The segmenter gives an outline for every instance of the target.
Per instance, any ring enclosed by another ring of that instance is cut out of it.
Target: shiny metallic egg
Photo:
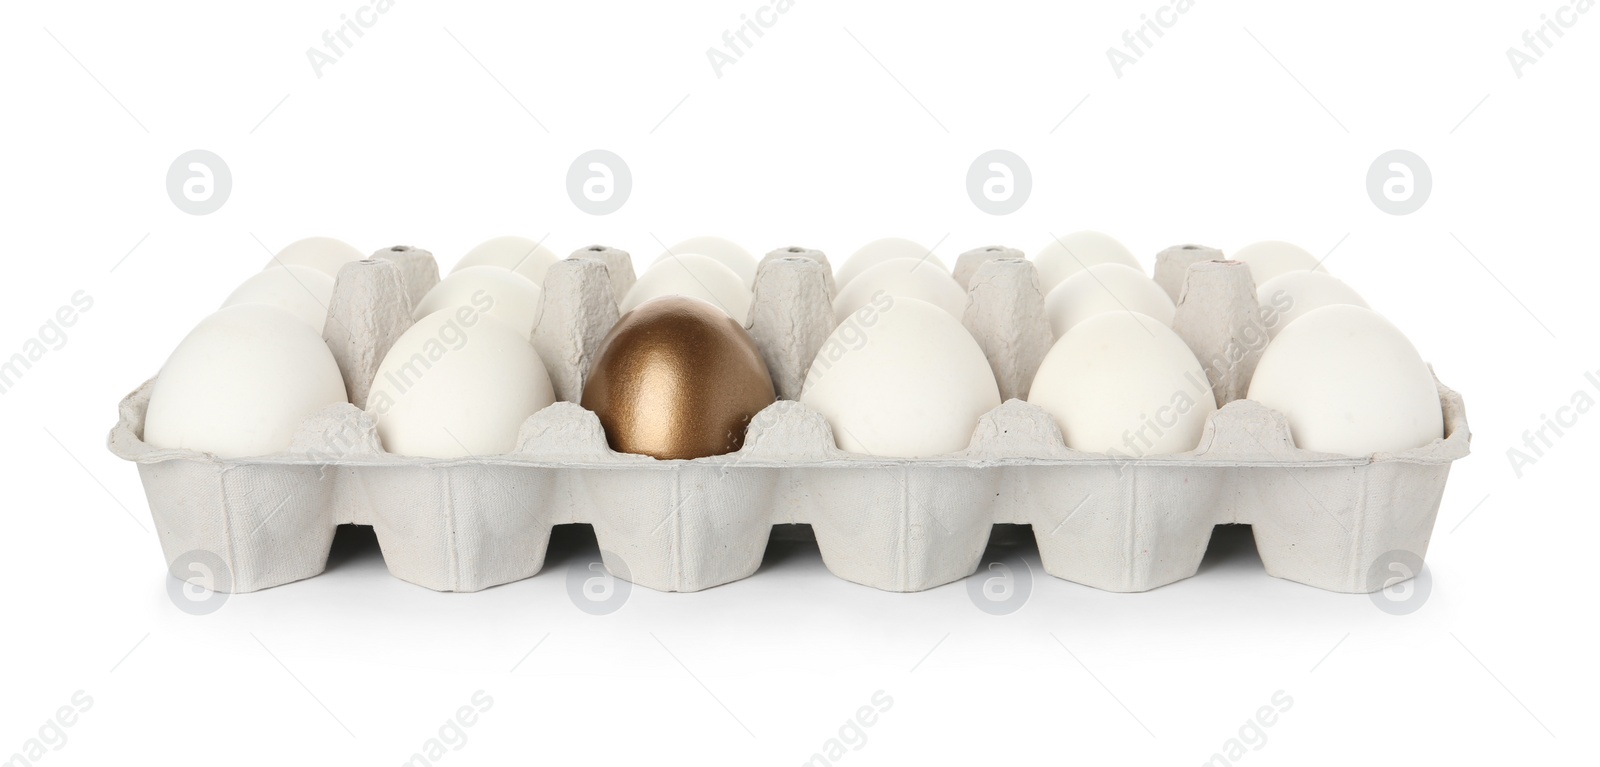
[[[647,301],[621,317],[605,339],[582,392],[581,405],[598,415],[612,450],[647,455],[660,459],[691,459],[737,451],[743,444],[746,428],[753,416],[776,400],[771,376],[754,342],[744,328],[715,305],[697,299],[680,296],[667,296]]]

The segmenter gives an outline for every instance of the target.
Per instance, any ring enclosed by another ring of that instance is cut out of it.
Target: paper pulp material
[[[285,453],[237,459],[149,445],[140,439],[154,378],[124,398],[108,443],[113,453],[138,465],[168,563],[199,549],[219,556],[231,571],[231,591],[247,593],[322,573],[337,524],[374,526],[390,573],[433,590],[470,592],[532,576],[541,570],[553,524],[592,524],[608,570],[635,583],[663,591],[695,591],[749,577],[759,566],[774,524],[811,524],[827,568],[840,578],[890,591],[926,590],[973,574],[995,523],[1030,524],[1048,574],[1114,592],[1144,591],[1194,575],[1216,524],[1249,523],[1268,574],[1332,591],[1362,593],[1388,585],[1372,573],[1397,552],[1424,557],[1451,463],[1468,454],[1469,432],[1460,396],[1439,384],[1445,437],[1414,449],[1355,458],[1297,449],[1283,415],[1241,397],[1260,349],[1253,287],[1244,264],[1197,259],[1179,248],[1162,253],[1156,273],[1171,277],[1174,258],[1185,258],[1175,329],[1197,353],[1220,402],[1195,450],[1178,456],[1134,457],[1084,453],[1067,447],[1052,417],[1021,399],[1051,342],[1037,273],[1015,250],[978,249],[957,260],[970,289],[964,321],[991,361],[1006,401],[982,417],[966,450],[939,458],[887,459],[842,452],[822,416],[794,400],[816,350],[832,329],[830,272],[821,253],[800,248],[775,251],[762,260],[749,325],[782,398],[754,418],[741,451],[684,462],[611,452],[596,416],[573,403],[634,273],[625,253],[596,245],[550,267],[543,289],[543,309],[532,336],[561,400],[527,419],[512,454],[444,460],[384,454],[372,418],[352,404],[331,405],[308,418]],[[331,305],[328,340],[349,382],[369,384],[386,345],[406,329],[418,269],[383,258],[344,268]]]

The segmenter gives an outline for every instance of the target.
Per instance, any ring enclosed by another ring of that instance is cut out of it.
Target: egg
[[[542,287],[544,276],[550,266],[560,260],[558,256],[538,242],[519,236],[500,236],[484,241],[473,248],[452,268],[452,273],[480,266],[496,267],[509,270]]]
[[[836,275],[835,283],[841,289],[848,283],[867,270],[885,261],[896,259],[910,258],[924,262],[948,273],[949,269],[930,249],[910,240],[891,237],[873,241],[859,248],[841,264]]]
[[[1042,289],[1047,294],[1069,276],[1091,265],[1103,263],[1118,263],[1143,272],[1143,267],[1135,256],[1120,242],[1108,235],[1095,231],[1084,230],[1075,232],[1053,239],[1036,254],[1033,260],[1038,270]]]
[[[502,455],[512,451],[525,419],[556,401],[551,380],[536,350],[520,330],[485,311],[463,305],[426,314],[396,340],[380,363],[368,398],[367,411],[373,415],[384,450],[399,455],[447,459],[478,455]]]
[[[347,262],[362,260],[365,256],[351,245],[337,239],[325,237],[311,237],[296,241],[283,248],[266,264],[266,268],[297,265],[310,267],[323,272],[332,277],[337,277],[340,268]]]
[[[625,313],[652,299],[672,295],[686,296],[703,300],[717,306],[741,325],[746,321],[753,293],[734,271],[711,257],[695,254],[681,254],[664,259],[648,268],[623,298],[618,310]]]
[[[1263,351],[1248,390],[1248,398],[1285,415],[1296,446],[1309,450],[1359,456],[1417,448],[1443,436],[1443,418],[1438,390],[1428,366],[1401,332],[1378,313],[1355,305],[1334,304],[1312,310],[1285,326]]]
[[[967,293],[942,266],[918,259],[900,258],[880,262],[860,274],[847,285],[841,287],[834,303],[836,322],[842,322],[880,293],[916,299],[930,303],[946,311],[959,321],[963,314],[968,300]]]
[[[1197,448],[1206,420],[1216,407],[1207,376],[1191,350],[1173,330],[1154,318],[1134,312],[1119,311],[1099,314],[1078,323],[1057,340],[1043,360],[1031,385],[1028,401],[1041,407],[1055,418],[1069,447],[1091,453],[1110,453],[1134,457],[1181,453]]]
[[[437,312],[469,306],[478,312],[487,312],[530,338],[539,315],[541,296],[541,290],[538,285],[510,270],[491,266],[478,266],[454,271],[431,289],[412,311],[415,320]]]
[[[1269,337],[1274,338],[1289,323],[1315,309],[1334,304],[1345,304],[1368,308],[1366,301],[1344,282],[1322,271],[1290,271],[1275,277],[1258,287],[1258,304],[1271,310],[1267,327]]]
[[[1045,310],[1056,339],[1083,320],[1100,313],[1114,311],[1134,311],[1151,317],[1166,325],[1171,326],[1175,313],[1175,307],[1171,299],[1161,287],[1141,271],[1118,263],[1102,263],[1074,273],[1051,290],[1047,296]]]
[[[669,296],[646,301],[622,316],[604,340],[584,387],[580,404],[598,416],[611,447],[619,452],[647,455],[664,460],[701,458],[740,450],[751,418],[776,400],[771,375],[753,339],[740,324],[712,304],[691,297]]]
[[[269,304],[244,303],[226,307],[204,319],[187,335],[164,364],[152,389],[142,439],[153,446],[195,450],[229,458],[265,455],[287,450],[301,421],[324,406],[349,401],[340,371],[320,333],[286,310]]]
[[[688,239],[674,245],[657,257],[654,263],[658,263],[676,255],[694,254],[706,256],[728,267],[739,276],[747,288],[753,286],[758,265],[756,258],[741,246],[728,240],[712,236],[701,236]]]
[[[1284,241],[1260,241],[1244,247],[1233,253],[1230,259],[1246,263],[1249,267],[1254,281],[1258,288],[1273,278],[1288,272],[1318,270],[1320,266],[1317,258],[1299,246]]]
[[[945,309],[914,298],[880,293],[840,324],[822,345],[806,376],[799,401],[822,415],[830,425],[839,449],[881,457],[927,457],[954,453],[968,447],[980,417],[1001,403],[996,378],[981,348],[964,326]]]
[[[313,328],[320,334],[325,324],[335,282],[334,278],[323,272],[306,266],[293,265],[281,268],[269,268],[255,274],[240,285],[223,303],[224,307],[249,303],[269,304],[286,310]]]

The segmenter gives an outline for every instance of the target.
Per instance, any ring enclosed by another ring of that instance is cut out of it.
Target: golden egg
[[[645,302],[621,317],[604,342],[584,388],[581,404],[598,415],[612,450],[664,459],[690,459],[734,452],[742,446],[747,425],[757,413],[776,400],[771,376],[755,344],[744,328],[719,308],[701,300],[680,296],[667,296]]]

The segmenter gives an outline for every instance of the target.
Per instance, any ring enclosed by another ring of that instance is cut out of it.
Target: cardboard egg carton
[[[226,590],[248,593],[322,573],[338,524],[372,525],[392,575],[439,591],[474,591],[536,575],[543,564],[553,524],[590,523],[612,574],[659,591],[696,591],[755,574],[775,524],[810,524],[827,568],[841,578],[892,592],[925,590],[974,574],[995,523],[1030,525],[1046,572],[1071,581],[1121,593],[1147,590],[1194,575],[1217,524],[1249,523],[1268,574],[1336,592],[1369,592],[1385,586],[1387,557],[1424,557],[1451,463],[1468,453],[1469,432],[1460,396],[1440,384],[1445,437],[1415,449],[1356,458],[1297,449],[1284,415],[1242,398],[1265,341],[1248,268],[1212,250],[1187,245],[1160,253],[1155,275],[1177,302],[1175,328],[1206,368],[1217,404],[1196,450],[1180,455],[1133,457],[1079,452],[1066,446],[1053,418],[1023,398],[1052,341],[1036,270],[1018,251],[993,246],[964,253],[953,272],[970,291],[964,321],[994,367],[1003,403],[982,417],[966,450],[938,458],[882,458],[839,451],[825,418],[793,399],[834,327],[832,270],[820,252],[794,247],[767,254],[757,275],[748,327],[770,368],[780,400],[754,417],[739,452],[684,462],[612,452],[596,416],[574,403],[634,274],[627,253],[595,245],[550,268],[533,337],[561,400],[527,419],[511,454],[447,460],[396,456],[383,452],[371,417],[361,409],[382,356],[410,323],[410,306],[439,278],[430,254],[398,247],[344,267],[338,278],[325,334],[355,403],[329,406],[307,418],[287,452],[238,460],[145,444],[140,437],[154,378],[125,398],[108,442],[113,453],[137,464],[169,565],[198,551],[217,556],[231,572]]]

